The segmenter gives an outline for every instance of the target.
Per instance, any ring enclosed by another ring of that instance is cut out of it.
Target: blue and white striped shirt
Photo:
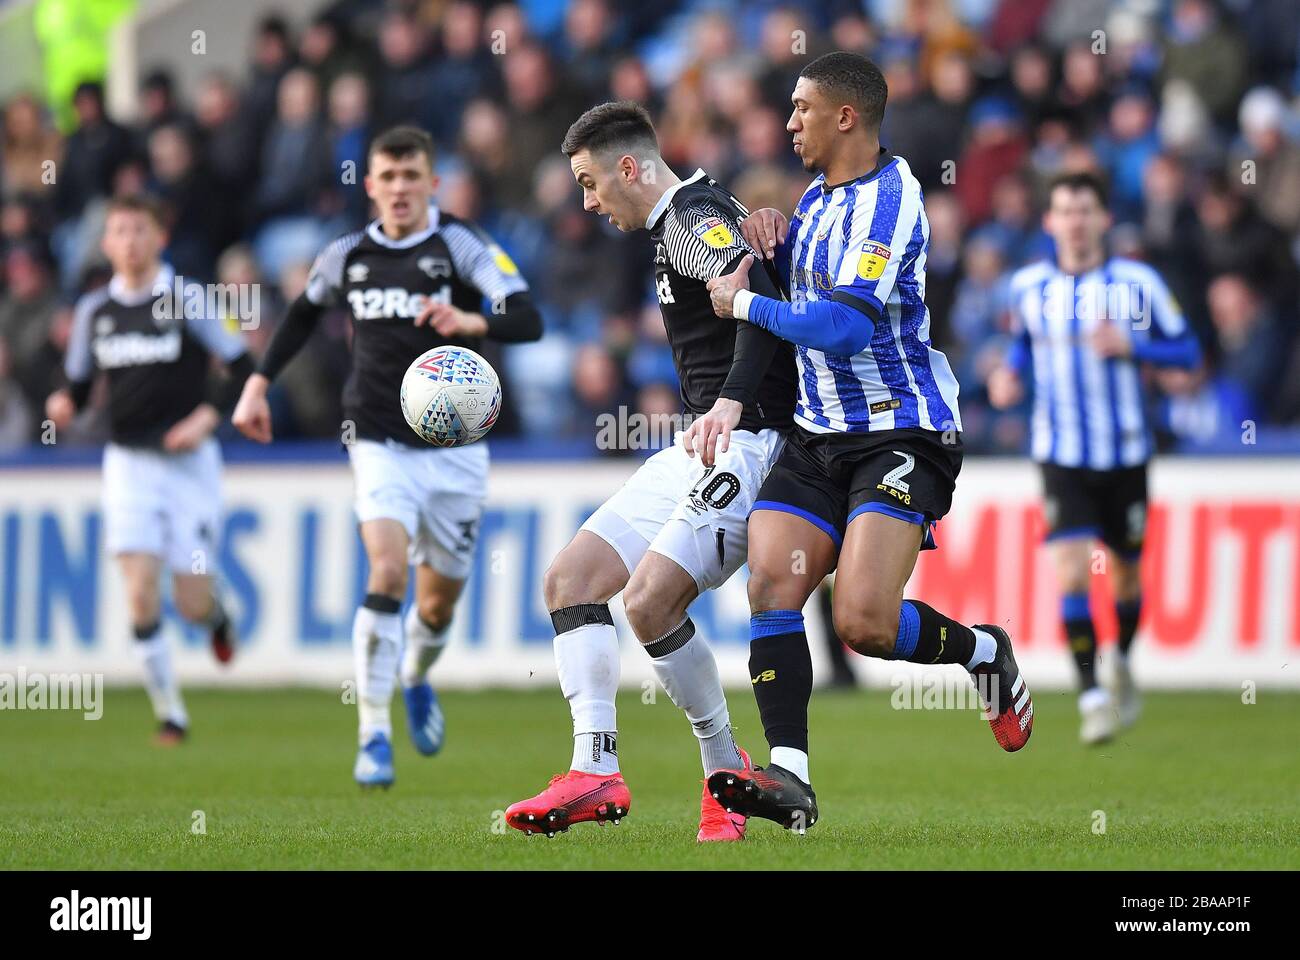
[[[815,179],[796,206],[779,258],[783,267],[788,258],[791,305],[777,305],[762,298],[744,298],[748,319],[796,343],[799,383],[795,422],[811,432],[863,432],[904,428],[944,431],[961,429],[957,382],[945,356],[930,345],[930,318],[924,301],[926,252],[930,233],[920,186],[904,159],[884,154],[872,173],[828,189],[823,174]],[[842,315],[856,320],[854,335],[837,336]],[[815,334],[793,322],[801,311],[815,319]],[[809,310],[820,301],[827,307]]]
[[[1192,367],[1199,363],[1199,349],[1177,304],[1156,271],[1142,262],[1113,257],[1094,270],[1078,276],[1062,272],[1055,263],[1045,261],[1024,267],[1013,275],[1010,286],[1013,344],[1007,363],[1020,374],[1032,363],[1031,455],[1036,461],[1097,470],[1117,469],[1145,463],[1154,452],[1139,364]],[[1128,357],[1102,357],[1091,345],[1092,334],[1104,323],[1113,323],[1131,339],[1134,353]]]

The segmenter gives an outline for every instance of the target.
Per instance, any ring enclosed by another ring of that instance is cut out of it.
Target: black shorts
[[[1097,539],[1121,556],[1131,558],[1140,554],[1144,544],[1147,515],[1148,489],[1146,464],[1109,470],[1064,467],[1049,463],[1041,464],[1048,531],[1047,540],[1086,537]]]
[[[789,433],[785,446],[761,488],[752,510],[776,510],[800,516],[822,529],[840,546],[848,523],[864,512],[879,512],[924,527],[923,549],[934,549],[933,524],[948,512],[962,460],[961,435],[954,435],[954,443],[944,443],[944,433],[919,429],[903,429],[858,433],[812,433],[796,425]]]

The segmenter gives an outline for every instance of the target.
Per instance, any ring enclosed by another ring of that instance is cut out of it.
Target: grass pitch
[[[701,778],[695,741],[681,715],[663,695],[648,705],[634,692],[620,696],[620,753],[633,798],[632,813],[619,827],[582,824],[550,841],[505,828],[501,811],[567,765],[571,745],[567,705],[557,691],[452,693],[443,696],[449,739],[440,757],[422,759],[407,742],[400,698],[394,700],[397,783],[391,791],[362,793],[351,779],[356,712],[328,690],[188,691],[194,737],[177,750],[152,746],[153,721],[142,691],[108,690],[103,718],[89,723],[78,713],[6,711],[0,721],[0,868],[201,869],[891,868],[1300,868],[1299,695],[1261,691],[1253,706],[1233,692],[1148,694],[1143,722],[1111,745],[1087,750],[1078,744],[1074,694],[1036,693],[1036,726],[1030,745],[1018,755],[1004,755],[975,711],[893,711],[888,691],[816,692],[812,705],[813,766],[822,820],[802,838],[756,820],[745,844],[695,844]],[[739,739],[762,762],[766,751],[750,691],[730,694]]]

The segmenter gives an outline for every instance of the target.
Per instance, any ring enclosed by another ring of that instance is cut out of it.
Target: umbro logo
[[[368,279],[369,273],[369,267],[363,263],[355,263],[348,266],[346,272],[348,281],[356,283],[363,282]]]
[[[95,334],[98,336],[103,336],[111,332],[114,327],[114,319],[108,315],[101,315],[95,318]]]

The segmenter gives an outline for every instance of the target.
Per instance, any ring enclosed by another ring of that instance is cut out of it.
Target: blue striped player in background
[[[1031,454],[1042,470],[1049,543],[1062,594],[1062,618],[1080,681],[1081,740],[1089,744],[1102,743],[1136,721],[1140,707],[1128,660],[1140,614],[1140,561],[1147,515],[1147,464],[1154,450],[1140,368],[1142,364],[1192,368],[1199,363],[1199,348],[1172,296],[1157,273],[1145,263],[1107,256],[1105,238],[1111,222],[1103,183],[1094,175],[1084,172],[1059,175],[1052,183],[1043,227],[1055,242],[1056,258],[1019,269],[1010,282],[1013,343],[1004,364],[989,379],[989,399],[1002,409],[1021,402],[1025,373],[1032,366]],[[1108,690],[1098,683],[1096,634],[1088,601],[1094,544],[1099,541],[1109,550],[1120,633]]]
[[[903,594],[920,550],[933,548],[932,525],[948,511],[962,456],[957,383],[943,354],[930,347],[924,269],[929,232],[919,184],[903,158],[891,156],[878,141],[888,91],[879,67],[860,55],[838,52],[821,57],[804,68],[794,89],[788,129],[806,170],[818,173],[788,221],[774,210],[759,211],[741,225],[749,245],[778,261],[778,273],[789,282],[789,304],[746,289],[748,262],[709,283],[716,313],[746,320],[796,344],[799,389],[793,430],[762,488],[749,520],[751,678],[772,755],[766,769],[714,773],[708,784],[726,807],[796,828],[811,826],[818,815],[809,776],[807,719],[813,672],[801,611],[809,596],[838,563],[837,586],[832,605],[835,630],[846,644],[864,655],[929,664],[962,664],[977,680],[997,742],[1008,752],[1023,748],[1032,730],[1033,707],[1005,630],[988,624],[970,628]]]

